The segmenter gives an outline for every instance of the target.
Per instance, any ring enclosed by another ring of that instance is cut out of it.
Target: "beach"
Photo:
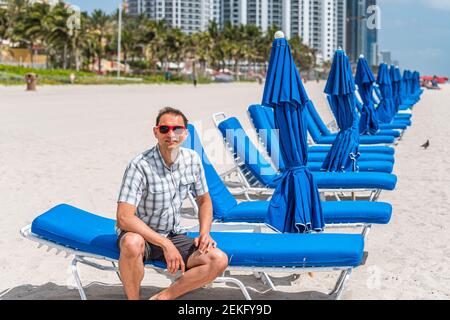
[[[166,105],[181,109],[200,130],[206,151],[220,173],[232,167],[232,159],[223,152],[223,144],[211,118],[213,113],[222,112],[238,118],[254,141],[257,137],[247,117],[247,107],[254,103],[260,103],[264,87],[255,83],[228,84],[191,85],[57,86],[39,86],[37,92],[25,92],[24,87],[0,87],[0,192],[2,201],[0,227],[0,299],[79,299],[78,291],[74,287],[70,266],[71,257],[64,258],[64,254],[55,255],[55,250],[37,249],[37,244],[21,237],[19,231],[37,216],[59,203],[66,203],[90,212],[115,219],[116,202],[124,171],[129,161],[138,154],[152,147],[156,142],[152,130],[158,110]],[[374,225],[366,240],[365,251],[369,253],[364,264],[354,270],[341,299],[450,299],[450,293],[450,143],[450,84],[445,84],[440,91],[426,90],[413,110],[413,124],[406,132],[396,148],[394,173],[399,177],[395,191],[383,191],[379,200],[393,204],[393,214],[389,225]],[[287,274],[274,274],[272,280],[280,291],[272,292],[250,273],[238,272],[236,277],[247,285],[253,299],[326,299],[325,292],[332,289],[339,272],[316,272],[312,278],[305,273],[296,279]],[[119,279],[114,272],[102,272],[81,264],[80,274],[89,299],[125,299]],[[211,288],[201,289],[186,295],[180,299],[243,299],[241,292],[234,285],[214,284]],[[334,119],[323,95],[325,82],[308,81],[304,87],[326,124]],[[152,270],[146,270],[141,296],[147,298],[171,283],[168,279]],[[182,219],[184,225],[196,225],[195,219]],[[428,139],[431,145],[426,151],[420,147]],[[340,230],[332,229],[333,232],[355,232],[348,229]]]

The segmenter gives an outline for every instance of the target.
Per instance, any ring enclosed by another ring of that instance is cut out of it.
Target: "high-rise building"
[[[389,65],[393,64],[392,63],[392,59],[391,52],[389,51],[380,51],[381,58],[381,62],[385,63]]]
[[[378,20],[376,25],[372,25],[370,20],[368,21],[366,38],[364,42],[366,43],[366,54],[367,60],[370,65],[379,65],[378,56],[379,49],[378,40],[378,31],[377,27],[379,27]],[[366,0],[367,9],[373,7],[377,5],[377,0]],[[376,17],[377,20],[380,17]]]
[[[210,20],[214,20],[220,27],[222,24],[221,18],[222,16],[222,4],[223,0],[211,0],[211,11],[212,19]]]
[[[192,33],[206,30],[210,20],[213,20],[213,0],[127,0],[127,12],[132,15],[145,14],[149,19],[156,20],[164,20],[172,27],[180,28],[183,32],[190,34]]]
[[[299,35],[303,40],[304,44],[316,49],[320,57],[327,61],[332,58],[334,51],[340,47],[344,50],[346,39],[346,6],[347,0],[290,0],[290,12],[289,16],[290,32],[290,36]]]
[[[317,50],[319,56],[326,60],[330,60],[335,50],[340,47],[344,49],[346,45],[346,14],[347,2],[355,2],[344,0],[128,0],[128,13],[137,15],[143,13],[151,19],[160,20],[165,19],[171,26],[180,28],[184,32],[191,33],[206,30],[209,20],[215,20],[222,28],[226,22],[233,25],[250,24],[258,26],[264,32],[274,25],[282,30],[288,39],[294,36],[300,36],[305,44]]]
[[[376,5],[376,0],[355,0],[353,1],[347,1],[347,15],[346,50],[347,54],[352,62],[356,62],[360,55],[364,55],[370,65],[378,65],[378,53],[379,49],[378,42],[378,31],[375,25],[374,27],[369,20],[369,15],[368,8]]]

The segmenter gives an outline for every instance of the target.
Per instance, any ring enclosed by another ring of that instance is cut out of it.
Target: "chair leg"
[[[378,190],[373,190],[371,193],[369,201],[376,201],[380,195],[382,190],[380,189],[376,189]]]
[[[345,285],[351,275],[352,269],[347,269],[343,271],[342,271],[336,283],[335,287],[329,294],[329,296],[331,296],[335,295],[335,299],[338,300],[339,300],[342,293]]]
[[[261,272],[261,278],[263,282],[264,283],[270,287],[272,291],[278,291],[274,284],[270,278],[267,273],[263,272],[262,274]]]
[[[112,263],[113,267],[117,270],[116,271],[115,270],[116,274],[121,282],[122,282],[122,280],[120,274],[119,269],[114,261],[112,261]]]
[[[362,232],[362,235],[364,239],[366,238],[370,231],[372,226],[371,224],[367,224],[369,225],[365,225]]]
[[[240,289],[244,296],[246,300],[252,300],[250,295],[249,295],[248,291],[244,285],[241,281],[235,278],[227,277],[219,277],[215,279],[214,282],[218,282],[218,283],[222,282],[224,283],[228,282],[236,284]]]
[[[77,266],[78,260],[78,256],[75,256],[71,263],[72,274],[75,280],[79,293],[81,300],[87,300],[87,298],[80,279],[78,272]]]

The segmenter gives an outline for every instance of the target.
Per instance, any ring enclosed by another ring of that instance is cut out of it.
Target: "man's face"
[[[187,137],[187,131],[185,130],[173,129],[173,127],[185,127],[184,122],[182,116],[168,113],[161,117],[158,125],[160,128],[156,127],[153,130],[156,137],[161,148],[166,149],[175,149],[179,147]],[[167,126],[171,129],[166,133],[162,133],[160,129],[162,126]]]

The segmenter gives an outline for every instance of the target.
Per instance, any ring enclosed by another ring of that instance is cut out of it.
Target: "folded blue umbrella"
[[[397,113],[401,104],[401,77],[397,67],[393,65],[392,64],[389,70],[390,75],[392,84],[392,89],[393,99],[395,107],[395,112]]]
[[[404,95],[402,103],[408,105],[413,105],[414,103],[413,99],[412,98],[412,93],[411,85],[412,85],[411,81],[412,75],[410,71],[411,70],[405,70],[403,74],[403,81]]]
[[[385,123],[391,123],[396,113],[395,106],[393,99],[392,92],[392,84],[387,64],[383,63],[379,65],[377,81],[381,95],[381,100],[377,108],[377,112],[380,122]]]
[[[418,71],[414,71],[412,76],[413,80],[413,89],[412,91],[417,101],[420,97],[421,92],[422,93],[421,89],[420,80],[420,74]]]
[[[265,222],[271,225],[280,232],[303,233],[323,230],[325,224],[318,189],[311,173],[307,166],[307,125],[305,105],[309,99],[304,88],[298,71],[293,60],[289,44],[284,37],[281,32],[277,32],[272,45],[269,64],[262,101],[262,105],[274,108],[275,118],[275,128],[279,130],[280,144],[280,150],[285,163],[285,168],[280,182],[276,188],[269,205],[268,215]]]
[[[357,162],[359,143],[359,118],[356,109],[356,105],[355,86],[349,61],[343,50],[336,50],[333,61],[324,92],[329,96],[329,103],[337,123],[340,130],[337,135],[323,163],[322,169],[332,172],[342,171],[358,171]]]
[[[395,78],[398,79],[397,97],[399,105],[399,106],[403,105],[403,101],[405,97],[405,86],[402,75],[401,74],[399,66],[395,67]]]
[[[355,77],[355,82],[358,86],[358,91],[361,97],[363,103],[360,111],[361,115],[359,125],[359,130],[360,134],[376,134],[379,130],[379,122],[377,114],[375,109],[375,105],[373,97],[373,83],[375,82],[375,78],[364,56],[360,56],[357,66]]]

